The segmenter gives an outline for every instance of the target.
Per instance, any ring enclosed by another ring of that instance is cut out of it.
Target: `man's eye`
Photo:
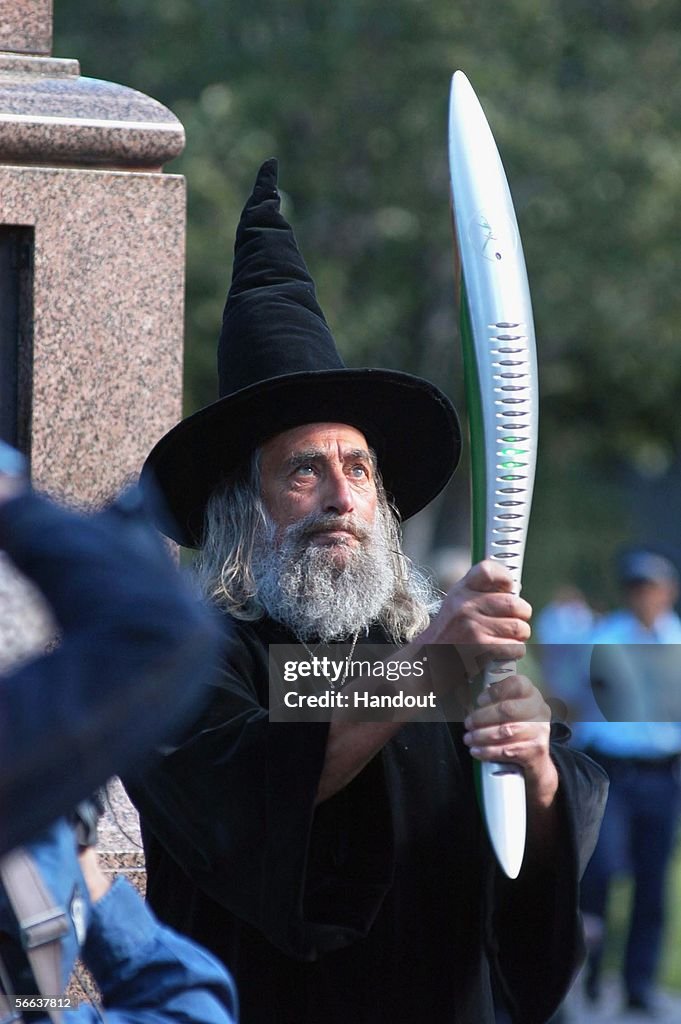
[[[352,475],[356,477],[364,477],[368,476],[367,470],[365,466],[361,464],[357,464],[351,467],[351,471]]]
[[[313,465],[309,464],[302,464],[297,466],[295,470],[295,474],[299,476],[309,476],[314,473],[314,469]]]

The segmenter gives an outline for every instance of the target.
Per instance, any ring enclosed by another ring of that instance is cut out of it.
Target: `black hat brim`
[[[164,533],[183,546],[195,547],[201,544],[204,511],[209,497],[219,483],[244,464],[252,451],[272,436],[304,423],[333,422],[348,424],[360,430],[376,453],[386,491],[405,521],[424,507],[444,488],[458,464],[461,446],[460,428],[454,407],[442,392],[424,379],[396,371],[366,368],[344,369],[297,372],[260,382],[221,399],[180,422],[155,445],[142,470],[142,482],[153,478],[165,498],[167,513],[158,524]]]

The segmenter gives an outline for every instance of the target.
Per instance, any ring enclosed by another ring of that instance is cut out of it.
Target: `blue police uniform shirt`
[[[575,745],[583,749],[589,748],[606,756],[618,758],[662,759],[679,754],[681,750],[681,721],[607,721],[594,702],[593,720],[576,724],[573,730]],[[616,644],[629,645],[648,645],[653,644],[678,645],[678,657],[681,662],[681,619],[673,612],[666,612],[659,616],[649,631],[629,610],[619,610],[601,619],[592,632],[591,641],[594,645]],[[640,684],[643,694],[646,688],[646,679],[640,679]],[[671,653],[672,658],[676,658],[677,646]]]

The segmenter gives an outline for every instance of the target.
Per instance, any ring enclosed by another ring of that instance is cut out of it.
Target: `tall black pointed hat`
[[[142,468],[142,480],[153,478],[165,497],[169,515],[159,525],[168,536],[188,547],[200,545],[205,506],[215,487],[242,466],[256,447],[274,435],[303,423],[340,422],[360,429],[375,452],[386,489],[404,519],[416,513],[441,491],[456,467],[460,452],[460,432],[456,413],[448,398],[429,382],[405,373],[383,369],[349,368],[342,361],[315,294],[315,289],[291,228],[280,212],[276,159],[263,163],[237,229],[232,283],[227,297],[218,348],[219,400],[180,422],[156,444]]]

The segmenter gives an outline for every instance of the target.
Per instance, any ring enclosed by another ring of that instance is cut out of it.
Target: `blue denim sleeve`
[[[238,1018],[237,998],[232,980],[225,968],[202,948],[160,924],[125,879],[118,879],[106,895],[93,905],[87,939],[82,951],[83,960],[100,988],[108,1024],[188,1024],[235,1024]],[[84,1005],[65,1014],[66,1024],[101,1024],[101,1018],[95,1007]]]

